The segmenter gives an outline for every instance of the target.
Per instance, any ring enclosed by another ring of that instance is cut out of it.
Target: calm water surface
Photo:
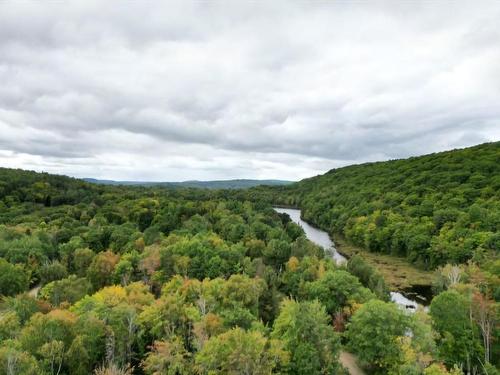
[[[274,209],[279,213],[284,213],[288,214],[292,221],[293,221],[302,227],[308,239],[324,248],[333,258],[337,264],[341,264],[347,261],[346,257],[337,252],[334,242],[330,238],[327,232],[314,227],[301,219],[301,211],[298,209],[274,207]],[[390,293],[392,301],[408,310],[415,310],[420,304],[397,291],[393,291]]]
[[[289,215],[292,221],[293,221],[302,227],[308,239],[313,242],[323,247],[327,251],[331,254],[334,259],[338,264],[344,263],[348,260],[344,256],[338,253],[333,242],[325,231],[323,231],[312,226],[306,222],[301,219],[301,211],[297,209],[283,208],[275,208],[276,211],[280,213],[285,213]]]

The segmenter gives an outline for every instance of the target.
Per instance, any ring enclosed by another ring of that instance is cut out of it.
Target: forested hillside
[[[288,185],[294,182],[291,181],[281,180],[266,180],[244,179],[223,180],[201,181],[196,180],[176,182],[159,182],[137,181],[125,181],[103,180],[88,178],[83,179],[88,182],[107,185],[142,186],[152,186],[175,187],[195,188],[214,189],[244,189],[252,187],[264,185],[267,186],[273,186]]]
[[[497,258],[500,250],[500,142],[406,159],[356,165],[332,170],[324,175],[307,179],[288,187],[273,188],[274,201],[301,207],[305,219],[334,234],[341,234],[354,244],[372,251],[406,257],[424,268],[433,269],[447,263],[464,263],[470,260],[486,265]]]
[[[411,315],[388,301],[388,294],[379,275],[359,257],[352,258],[347,265],[335,265],[319,247],[307,240],[301,228],[273,210],[270,202],[277,198],[273,189],[265,198],[260,195],[263,190],[241,191],[93,185],[73,178],[0,168],[0,374],[108,374],[171,374],[345,374],[339,359],[340,350],[349,350],[355,353],[366,370],[375,374],[495,374],[499,353],[497,324],[498,304],[492,297],[493,283],[491,274],[471,264],[464,269],[446,268],[442,270],[441,293],[432,301],[429,314],[422,310]],[[303,203],[309,217],[324,225],[320,210],[314,208],[326,197],[311,196],[320,192],[311,188],[310,179],[287,192],[289,203]],[[488,193],[486,187],[480,196],[495,203],[496,191]],[[347,207],[349,194],[345,193],[343,204]],[[484,185],[491,186],[489,174]],[[487,239],[495,238],[491,229]],[[324,178],[334,178],[335,171]]]

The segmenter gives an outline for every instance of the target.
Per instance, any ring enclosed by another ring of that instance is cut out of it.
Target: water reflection
[[[314,227],[301,219],[301,211],[298,209],[274,207],[274,209],[279,213],[287,213],[291,220],[302,227],[308,239],[324,248],[333,258],[337,264],[341,264],[347,261],[346,257],[337,252],[334,243],[330,238],[327,232]],[[391,296],[391,300],[406,310],[413,311],[421,305],[415,301],[410,299],[397,290],[390,293]]]
[[[301,219],[301,211],[297,209],[285,208],[275,208],[276,211],[280,213],[284,213],[288,214],[292,221],[296,223],[301,226],[306,234],[307,238],[311,241],[323,247],[326,251],[330,253],[338,265],[347,261],[347,260],[344,256],[338,253],[333,242],[325,231],[317,229]]]

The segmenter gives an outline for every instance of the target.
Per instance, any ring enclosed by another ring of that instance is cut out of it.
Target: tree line
[[[346,266],[336,265],[321,249],[306,238],[302,230],[285,215],[276,213],[271,206],[272,197],[258,199],[254,191],[220,191],[92,185],[72,178],[0,168],[0,374],[345,374],[339,359],[340,349],[352,350],[369,371],[380,374],[403,374],[494,373],[498,358],[497,304],[491,297],[492,274],[474,265],[441,267],[435,287],[438,295],[431,304],[430,312],[406,313],[390,302],[383,278],[359,257],[352,258]]]
[[[273,188],[259,187],[246,193],[249,198],[300,207],[304,219],[335,236],[340,234],[353,244],[373,252],[405,257],[419,267],[426,269],[434,269],[447,264],[463,264],[471,261],[480,265],[483,271],[493,274],[498,267],[500,248],[500,141],[472,147],[405,159],[357,165],[334,169],[323,175],[303,180],[293,185]],[[500,299],[500,288],[496,285],[495,296]]]

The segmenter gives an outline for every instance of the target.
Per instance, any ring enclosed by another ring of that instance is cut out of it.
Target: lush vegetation
[[[484,269],[492,269],[500,251],[500,142],[445,152],[407,159],[357,165],[332,170],[324,175],[307,179],[287,187],[260,190],[267,194],[273,195],[273,199],[287,205],[300,206],[305,219],[334,234],[340,234],[354,244],[374,252],[406,257],[423,268],[434,269],[447,263],[465,263],[470,260],[484,265]]]
[[[179,374],[238,373],[260,374],[277,373],[343,373],[337,357],[341,347],[340,334],[333,329],[331,313],[339,309],[346,320],[351,307],[376,297],[351,275],[324,257],[324,252],[305,238],[302,230],[284,215],[279,215],[268,205],[232,199],[230,192],[197,190],[92,185],[70,178],[2,168],[0,202],[0,293],[3,297],[0,316],[0,374],[68,374],[113,373]],[[345,280],[338,290],[345,298],[335,301],[320,291],[322,287],[335,287],[331,280]]]
[[[306,239],[301,228],[272,209],[272,200],[303,205],[310,220],[329,229],[346,231],[358,222],[354,214],[336,229],[330,186],[320,198],[318,190],[306,191],[310,180],[289,188],[258,188],[246,191],[97,185],[66,177],[0,168],[0,374],[343,374],[338,352],[345,349],[355,353],[368,372],[380,374],[496,374],[500,352],[498,337],[498,283],[500,263],[494,259],[496,228],[488,230],[477,220],[465,229],[462,246],[476,233],[482,242],[473,247],[469,264],[439,267],[434,287],[436,294],[428,312],[407,313],[388,301],[388,290],[381,275],[357,256],[341,267],[325,257],[323,250]],[[487,210],[486,219],[491,226],[498,203],[498,190],[490,191],[498,176],[486,175],[486,181],[467,209],[460,207],[456,221],[445,221],[439,229],[458,230],[473,213],[472,205]],[[353,189],[353,202],[346,192],[342,204],[364,207],[358,189]],[[380,207],[366,213],[367,221],[386,216],[392,209]],[[409,221],[400,230],[407,231],[416,217],[407,206],[399,215]],[[481,146],[487,161],[498,145]],[[325,200],[325,212],[314,208]]]

